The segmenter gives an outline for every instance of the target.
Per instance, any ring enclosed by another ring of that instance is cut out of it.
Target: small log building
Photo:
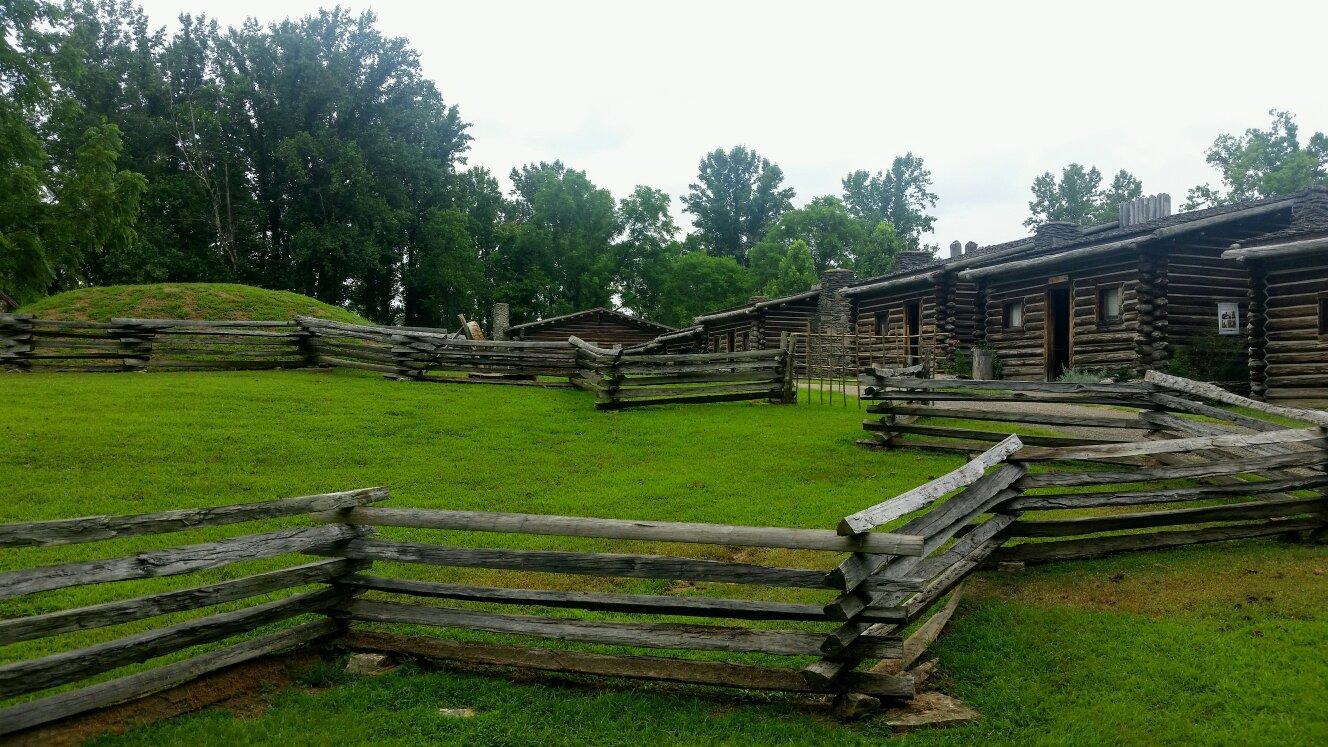
[[[713,352],[778,348],[783,333],[848,333],[848,302],[839,295],[840,289],[852,284],[855,277],[850,269],[832,268],[823,274],[821,283],[804,292],[772,299],[753,297],[747,304],[697,317],[694,322],[702,329],[705,350]]]
[[[571,335],[598,346],[609,348],[616,345],[627,347],[649,342],[661,335],[676,332],[674,328],[610,309],[600,307],[512,326],[506,329],[506,338],[512,340],[523,340],[566,341]]]

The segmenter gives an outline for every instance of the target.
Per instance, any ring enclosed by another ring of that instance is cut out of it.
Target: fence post
[[[778,403],[785,404],[797,404],[796,389],[794,382],[794,347],[791,334],[787,332],[781,332],[780,347],[782,353],[781,366],[781,395]]]
[[[122,365],[125,371],[145,371],[150,361],[153,347],[153,332],[150,326],[138,320],[122,318],[112,318],[110,321],[113,326],[109,331],[111,335],[117,337],[119,342],[119,351],[122,355]]]
[[[298,338],[297,349],[304,359],[305,363],[308,367],[317,367],[319,354],[315,340],[316,334],[305,318],[297,316],[293,319],[296,326],[295,334]]]
[[[24,371],[30,370],[33,335],[33,316],[25,314],[2,314],[0,318],[0,364]]]

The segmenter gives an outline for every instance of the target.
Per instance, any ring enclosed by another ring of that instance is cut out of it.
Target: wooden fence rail
[[[605,349],[573,337],[569,341],[576,351],[577,370],[573,378],[574,385],[596,393],[597,409],[619,409],[659,404],[762,400],[778,404],[790,404],[795,401],[791,348],[787,336],[780,348],[730,352],[673,354],[647,354],[627,353],[621,349]]]

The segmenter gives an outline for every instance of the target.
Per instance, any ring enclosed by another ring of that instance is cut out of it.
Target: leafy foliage
[[[765,236],[775,223],[791,206],[794,189],[781,187],[784,174],[779,167],[752,150],[740,145],[729,150],[717,149],[706,155],[700,163],[697,180],[689,186],[689,193],[682,198],[686,212],[692,214],[697,236],[706,250],[718,256],[730,256],[745,266],[749,249]]]
[[[1035,178],[1032,185],[1033,200],[1029,203],[1030,215],[1024,222],[1024,226],[1035,227],[1052,221],[1065,221],[1084,226],[1116,220],[1118,205],[1142,195],[1142,183],[1126,170],[1118,171],[1107,188],[1101,187],[1102,175],[1095,166],[1087,168],[1077,163],[1072,163],[1063,168],[1059,181],[1050,170]]]
[[[1218,136],[1206,154],[1206,161],[1221,173],[1222,187],[1215,188],[1206,183],[1189,189],[1185,210],[1221,205],[1294,192],[1312,185],[1328,185],[1328,136],[1321,132],[1314,133],[1302,148],[1299,136],[1299,128],[1290,112],[1274,109],[1269,112],[1272,120],[1267,130],[1250,128],[1240,135],[1223,134]]]
[[[937,195],[931,191],[932,175],[925,167],[923,159],[910,152],[895,157],[888,172],[871,174],[865,170],[853,171],[842,179],[843,199],[849,214],[871,227],[887,221],[911,248],[917,248],[922,234],[930,232],[935,222],[935,217],[928,215],[926,211],[936,206]]]

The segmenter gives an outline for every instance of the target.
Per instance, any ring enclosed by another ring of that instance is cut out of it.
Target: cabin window
[[[1098,322],[1104,324],[1120,322],[1122,318],[1122,289],[1119,285],[1099,288],[1097,292],[1097,312]]]
[[[1023,320],[1024,304],[1022,300],[1005,302],[1002,307],[1002,328],[1008,330],[1022,329],[1024,324]]]
[[[1321,335],[1328,335],[1328,293],[1322,294],[1318,297],[1318,333]]]
[[[874,331],[877,336],[881,336],[883,337],[887,335],[889,326],[888,314],[884,313],[876,313],[874,319]]]
[[[727,348],[726,352],[735,352],[736,335],[735,331],[731,330],[727,333]]]

